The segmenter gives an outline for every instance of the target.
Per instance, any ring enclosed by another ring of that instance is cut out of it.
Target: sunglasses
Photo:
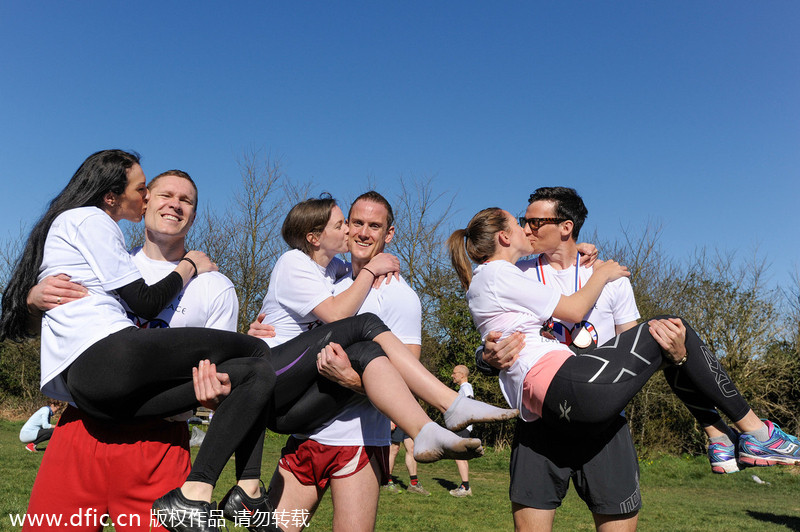
[[[568,220],[565,218],[531,218],[519,217],[519,224],[524,227],[526,224],[530,226],[531,229],[538,229],[545,225],[552,224],[557,224]]]

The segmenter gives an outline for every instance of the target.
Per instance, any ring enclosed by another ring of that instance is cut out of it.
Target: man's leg
[[[181,485],[191,470],[191,458],[189,444],[189,433],[186,422],[172,422],[159,420],[114,424],[107,429],[111,439],[107,442],[106,465],[109,477],[115,479],[108,487],[108,503],[110,516],[118,532],[146,532],[165,529],[151,521],[151,509],[155,500],[165,493]]]
[[[409,473],[410,477],[417,477],[417,463],[414,459],[413,455],[414,451],[414,446],[413,439],[407,437],[403,440],[403,444],[406,450],[405,459],[405,463]]]
[[[631,514],[615,515],[606,515],[593,513],[596,529],[599,532],[635,532],[638,522],[638,511]]]
[[[628,532],[635,531],[638,523],[638,512],[641,507],[641,496],[639,488],[639,471],[638,460],[629,429],[623,417],[619,417],[617,430],[603,436],[603,440],[607,442],[603,448],[589,459],[577,470],[573,480],[576,490],[592,512],[596,528],[600,532]]]
[[[407,490],[409,492],[427,496],[431,494],[420,483],[417,476],[417,463],[414,457],[414,444],[413,439],[407,437],[403,440],[403,444],[406,450],[405,461],[406,466],[409,472],[410,484]]]
[[[517,503],[512,503],[512,511],[515,529],[516,532],[548,532],[552,530],[556,509],[548,510],[538,509],[524,506]]]
[[[391,433],[391,444],[388,453],[388,459],[387,482],[381,486],[383,489],[391,493],[402,493],[398,485],[394,483],[392,475],[396,459],[400,448],[400,444],[403,440],[405,435],[401,429],[395,426]]]
[[[379,490],[379,480],[382,475],[379,456],[375,455],[371,458],[368,466],[349,476],[342,478],[332,478],[331,483],[331,493],[333,505],[333,522],[332,531],[337,532],[357,532],[361,531],[368,532],[374,530],[378,506]]]
[[[291,472],[277,466],[269,486],[268,497],[270,502],[275,510],[277,516],[283,516],[302,515],[306,516],[305,525],[309,523],[314,514],[323,495],[325,490],[318,489],[316,485],[303,485]],[[302,531],[305,527],[302,519],[296,520],[289,519],[285,520],[278,519],[277,525],[286,532]]]

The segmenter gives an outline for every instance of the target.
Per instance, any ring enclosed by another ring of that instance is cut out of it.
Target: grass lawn
[[[705,457],[662,457],[640,462],[642,492],[644,507],[641,513],[639,531],[737,530],[742,531],[800,531],[800,467],[779,467],[751,469],[734,475],[712,475]],[[418,467],[420,480],[431,493],[430,498],[408,493],[395,494],[382,493],[376,529],[380,531],[496,531],[513,529],[508,498],[508,451],[496,452],[490,449],[485,457],[471,463],[470,478],[474,497],[455,500],[447,491],[456,486],[459,477],[454,463],[446,461]],[[23,513],[42,453],[33,454],[26,451],[17,437],[23,422],[0,421],[0,461],[3,473],[0,477],[0,531],[18,530],[10,524],[9,514]],[[572,491],[556,516],[555,529],[559,531],[594,530],[591,517],[580,499]],[[268,481],[284,440],[283,436],[268,434],[265,445],[263,479]],[[310,526],[310,530],[329,530],[332,516],[330,498],[327,494]],[[215,496],[220,498],[233,482],[233,463],[225,469]],[[404,484],[409,481],[401,452],[394,472]],[[754,473],[769,484],[758,484],[750,478]]]

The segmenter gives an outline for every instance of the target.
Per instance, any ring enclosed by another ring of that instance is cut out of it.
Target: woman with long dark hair
[[[448,241],[452,263],[465,290],[469,306],[478,330],[484,338],[491,331],[501,331],[502,338],[520,330],[525,336],[525,346],[514,364],[500,373],[501,388],[509,404],[519,408],[523,419],[529,422],[540,418],[555,429],[583,434],[604,430],[654,373],[665,364],[675,365],[711,410],[718,408],[733,421],[739,431],[739,461],[749,465],[765,465],[800,462],[800,441],[769,421],[761,422],[710,351],[686,322],[678,317],[657,318],[634,327],[587,354],[577,356],[556,340],[541,336],[542,326],[552,316],[557,317],[570,307],[573,315],[584,316],[598,296],[604,283],[621,275],[615,264],[595,266],[595,273],[587,284],[571,296],[563,296],[558,290],[526,277],[514,264],[533,251],[525,231],[508,212],[497,208],[488,208],[475,215],[466,228],[454,232]],[[706,425],[708,415],[687,404],[700,423]]]

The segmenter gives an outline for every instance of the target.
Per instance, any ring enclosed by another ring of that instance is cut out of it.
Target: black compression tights
[[[648,324],[644,323],[612,339],[590,353],[569,358],[557,372],[545,395],[542,418],[547,422],[568,430],[570,426],[584,430],[600,430],[617,416],[632,398],[661,366],[664,360],[661,348],[650,333]],[[701,423],[708,424],[719,418],[714,405],[735,421],[741,419],[750,409],[712,352],[706,347],[692,328],[682,320],[686,328],[687,361],[681,367],[667,366],[671,375],[679,374],[685,389],[677,394],[683,401],[692,396],[692,404],[684,403]]]
[[[219,407],[187,480],[215,483],[229,457],[236,453],[237,478],[259,478],[264,431],[267,425],[278,427],[277,419],[286,419],[296,430],[313,428],[335,413],[347,395],[338,391],[324,394],[328,385],[317,383],[316,354],[330,341],[336,342],[345,347],[371,339],[389,329],[373,314],[364,314],[317,328],[271,351],[264,341],[240,334],[203,328],[143,329],[129,328],[113,334],[94,344],[81,354],[64,375],[71,394],[77,406],[87,413],[100,419],[115,420],[154,416],[167,416],[189,410],[197,406],[192,380],[192,369],[200,360],[207,359],[216,364],[218,372],[229,373],[233,390]],[[367,341],[365,346],[350,349],[348,353],[354,368],[360,372],[375,357],[384,354]],[[315,395],[307,393],[310,388],[323,392]]]

